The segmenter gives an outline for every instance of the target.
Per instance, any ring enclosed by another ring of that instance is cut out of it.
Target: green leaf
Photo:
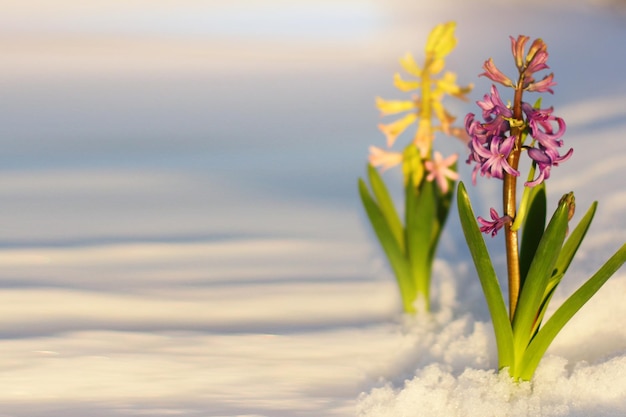
[[[409,264],[404,254],[392,232],[380,208],[372,198],[364,181],[359,178],[359,193],[370,222],[389,261],[396,277],[401,295],[404,309],[407,313],[414,311],[413,305],[415,289],[411,276]]]
[[[526,216],[528,211],[529,205],[531,198],[534,194],[538,192],[540,186],[545,187],[545,182],[541,182],[538,186],[532,187],[525,186],[523,190],[522,198],[517,210],[513,223],[510,227],[512,231],[517,231],[522,225],[525,221]],[[533,181],[536,168],[536,164],[534,161],[529,170],[528,178],[528,182]],[[522,137],[526,136],[523,133]]]
[[[374,196],[383,215],[386,220],[393,235],[396,239],[403,252],[405,251],[405,245],[403,233],[403,226],[397,212],[386,186],[376,168],[369,164],[368,165],[368,177]]]
[[[582,307],[626,261],[626,243],[594,274],[594,275],[573,294],[569,297],[544,325],[532,341],[524,355],[520,372],[520,378],[527,380],[531,379],[541,359],[556,336],[568,322]]]
[[[545,183],[542,183],[525,191],[529,192],[528,201],[528,210],[525,217],[522,229],[522,237],[520,253],[520,274],[521,280],[520,285],[523,289],[524,282],[542,236],[544,231],[546,218],[546,208],[547,200],[546,196]]]
[[[562,247],[567,228],[568,216],[568,204],[564,200],[557,209],[546,229],[536,250],[536,255],[533,259],[528,272],[524,285],[521,289],[520,296],[513,320],[514,346],[517,360],[521,360],[521,355],[526,349],[533,334],[532,330],[537,320],[541,305],[557,259]]]
[[[532,332],[534,336],[544,317],[551,298],[556,288],[560,282],[568,268],[584,237],[589,227],[594,215],[597,205],[595,201],[563,246],[555,265],[552,276],[549,281],[545,291],[541,307]]]
[[[555,265],[556,273],[565,274],[589,228],[595,214],[597,207],[597,202],[594,202],[579,223],[565,243]]]
[[[425,181],[422,181],[419,193],[413,185],[413,179],[409,178],[405,191],[406,195],[406,237],[407,255],[418,295],[424,295],[427,309],[429,304],[429,292],[431,265],[431,258],[430,260],[432,227],[435,220],[435,207],[433,183]]]
[[[507,311],[498,280],[483,238],[480,231],[465,188],[464,184],[460,181],[457,192],[457,202],[461,225],[477,271],[492,319],[495,333],[498,352],[499,368],[510,367],[514,366],[513,335]]]
[[[545,293],[536,318],[533,327],[532,326],[530,341],[534,337],[539,329],[547,311],[547,309],[554,293],[563,276],[562,274],[558,274],[557,276],[553,276],[549,282],[546,288]]]

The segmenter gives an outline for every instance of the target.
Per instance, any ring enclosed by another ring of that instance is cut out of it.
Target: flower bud
[[[568,221],[571,221],[575,213],[575,197],[573,192],[569,192],[568,194],[563,195],[563,196],[559,201],[559,207],[563,204],[567,204],[568,208]]]

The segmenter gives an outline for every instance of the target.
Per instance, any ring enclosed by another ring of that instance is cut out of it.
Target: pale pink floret
[[[457,154],[451,155],[444,159],[440,152],[434,151],[433,160],[424,161],[424,165],[427,171],[429,172],[426,178],[427,181],[431,181],[436,180],[439,187],[444,195],[447,193],[449,188],[448,179],[455,181],[459,178],[458,173],[449,168],[454,165],[458,158]]]
[[[402,163],[403,159],[402,153],[390,151],[385,150],[374,146],[369,147],[370,154],[368,159],[371,164],[376,167],[381,167],[382,171],[384,171],[394,166]]]

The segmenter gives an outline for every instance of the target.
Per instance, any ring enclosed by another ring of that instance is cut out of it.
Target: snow
[[[459,82],[476,82],[473,100],[481,98],[490,83],[476,77],[484,60],[492,55],[498,64],[510,61],[508,36],[522,33],[547,40],[557,84],[555,96],[543,98],[567,123],[566,145],[576,149],[572,159],[554,170],[547,188],[552,208],[562,193],[576,191],[577,219],[595,199],[600,205],[590,232],[551,305],[557,306],[626,241],[626,189],[622,178],[626,153],[626,83],[623,79],[625,21],[618,2],[510,2],[445,0],[437,2],[386,1],[288,2],[265,0],[262,9],[245,1],[201,2],[192,0],[59,2],[4,0],[0,20],[0,130],[0,378],[0,417],[198,416],[357,417],[620,416],[626,415],[626,329],[615,319],[625,315],[626,271],[621,269],[556,338],[531,383],[514,384],[493,371],[497,360],[490,319],[453,209],[435,264],[432,316],[402,317],[394,281],[359,205],[355,179],[363,174],[368,145],[381,143],[374,96],[399,97],[391,82],[400,55],[409,50],[419,55],[428,32],[436,23],[456,19],[459,45],[447,64],[459,73]],[[476,212],[484,213],[499,200],[497,183],[482,180],[478,187],[468,187]],[[503,252],[496,240],[489,242],[497,269],[504,270]],[[463,152],[459,143],[442,141],[436,145],[446,152]],[[454,104],[457,116],[476,109],[470,104]],[[462,166],[462,176],[469,179],[470,167]]]

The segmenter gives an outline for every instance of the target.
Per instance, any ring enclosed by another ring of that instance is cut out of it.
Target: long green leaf
[[[565,274],[589,227],[596,209],[597,204],[595,201],[563,246],[555,264],[552,275],[547,285],[537,318],[533,326],[533,336],[539,328],[547,310],[551,298],[556,288]]]
[[[457,191],[457,202],[461,225],[477,271],[492,319],[495,333],[498,352],[499,368],[510,367],[514,365],[513,356],[513,338],[511,326],[499,283],[488,252],[483,238],[480,231],[464,184],[460,182]]]
[[[626,243],[594,274],[594,275],[573,294],[569,297],[544,325],[532,341],[524,355],[520,372],[520,377],[525,380],[530,380],[541,359],[556,336],[568,322],[582,307],[626,261]]]
[[[576,253],[591,223],[598,203],[594,202],[583,218],[566,241],[557,260],[551,277],[546,288],[545,292],[535,324],[534,324],[532,333],[534,335],[541,324],[546,312],[553,293],[563,277]]]
[[[528,210],[523,224],[520,254],[520,274],[521,278],[520,287],[523,288],[524,282],[542,236],[544,231],[546,218],[546,206],[547,202],[545,186],[545,181],[528,191],[529,195]]]
[[[413,305],[415,288],[411,278],[411,274],[409,264],[389,227],[389,226],[380,209],[371,196],[364,181],[359,178],[359,192],[365,209],[371,224],[396,276],[402,299],[403,307],[406,312],[410,312],[414,311]]]
[[[535,256],[530,266],[524,285],[521,290],[520,296],[513,320],[513,326],[514,344],[517,360],[521,360],[521,355],[526,349],[533,334],[532,330],[537,319],[538,314],[557,259],[563,244],[567,228],[568,217],[568,204],[564,201],[559,205],[545,231],[537,248]]]
[[[594,202],[566,241],[555,265],[556,273],[565,274],[589,228],[595,214],[597,207],[597,202]]]
[[[380,175],[374,166],[368,163],[368,177],[373,194],[384,217],[388,223],[391,231],[404,253],[405,250],[405,245],[403,231],[403,226],[392,199]]]
[[[422,181],[421,186],[418,193],[413,185],[413,181],[410,177],[406,187],[406,237],[407,255],[418,295],[424,295],[427,309],[429,308],[429,291],[431,266],[430,261],[430,247],[433,224],[435,220],[435,207],[433,188],[433,183]]]
[[[541,304],[536,318],[531,331],[531,335],[530,340],[535,336],[541,325],[547,311],[550,302],[555,291],[563,276],[562,274],[558,274],[557,276],[553,276],[548,284]]]

